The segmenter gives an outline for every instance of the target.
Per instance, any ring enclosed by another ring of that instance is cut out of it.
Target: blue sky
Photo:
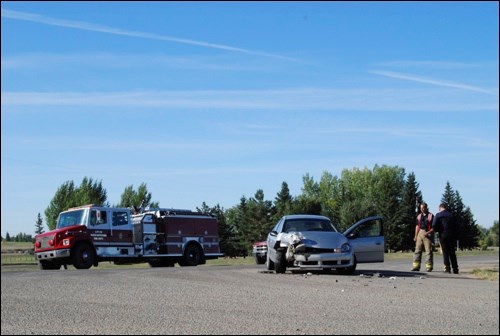
[[[237,205],[242,196],[251,197],[262,188],[266,199],[273,200],[285,180],[294,196],[301,194],[302,178],[307,173],[318,182],[324,170],[340,177],[342,169],[373,168],[375,164],[397,166],[414,173],[431,211],[436,212],[447,181],[461,194],[464,204],[470,207],[479,225],[489,228],[499,217],[499,2],[91,2],[1,2],[1,234],[33,233],[38,212],[43,214],[58,187],[70,180],[79,185],[85,175],[103,183],[110,203],[118,203],[126,186],[145,184],[161,207],[194,209],[203,202],[228,208]]]

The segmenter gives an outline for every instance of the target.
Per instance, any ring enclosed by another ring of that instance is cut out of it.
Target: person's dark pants
[[[451,269],[453,269],[453,273],[458,273],[458,266],[457,259],[455,251],[455,248],[456,240],[452,239],[441,239],[440,242],[443,255],[444,264],[446,272],[450,272]]]

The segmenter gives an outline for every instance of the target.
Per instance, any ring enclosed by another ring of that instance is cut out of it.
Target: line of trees
[[[228,255],[240,254],[251,249],[251,245],[256,241],[265,240],[267,234],[279,219],[284,215],[296,213],[325,215],[330,218],[342,232],[358,220],[374,215],[383,215],[387,251],[408,251],[414,248],[413,235],[418,206],[424,199],[414,173],[406,174],[404,169],[397,166],[375,165],[373,169],[344,169],[339,177],[325,171],[318,182],[308,174],[303,176],[303,186],[300,194],[296,196],[291,195],[287,183],[282,181],[281,189],[272,200],[266,199],[262,189],[257,189],[253,197],[242,196],[238,204],[228,209],[224,209],[218,204],[210,206],[204,202],[196,210],[216,216],[219,222],[220,249]],[[152,196],[144,182],[135,190],[132,185],[125,187],[118,204],[110,205],[107,199],[107,194],[101,182],[85,177],[79,187],[72,181],[67,181],[59,187],[45,212],[47,227],[51,230],[55,228],[58,214],[68,208],[88,204],[122,207],[160,207],[159,202],[152,202]],[[498,245],[498,220],[491,230],[481,229],[477,224],[470,208],[463,203],[461,195],[447,181],[441,201],[449,204],[449,208],[457,217],[460,228],[459,248],[466,249],[487,245]],[[41,234],[42,227],[40,213],[36,225],[36,232]]]
[[[19,233],[16,235],[12,237],[10,236],[9,232],[6,232],[6,234],[5,241],[10,242],[32,242],[34,238],[32,235],[24,233]],[[2,236],[2,241],[4,240]]]
[[[343,231],[359,220],[374,215],[383,215],[387,251],[408,251],[414,248],[413,235],[414,237],[415,219],[419,210],[418,205],[424,200],[413,172],[406,177],[403,167],[376,166],[372,169],[344,169],[340,177],[334,176],[328,172],[324,172],[320,180],[316,181],[307,173],[303,178],[302,193],[295,197],[290,194],[287,182],[283,183],[273,202],[265,199],[263,190],[258,189],[253,197],[241,197],[239,204],[222,212],[218,208],[216,212],[205,204],[197,210],[213,213],[222,217],[226,232],[222,232],[221,237],[228,237],[227,246],[235,250],[250,249],[252,242],[264,240],[269,232],[282,215],[297,213],[325,215],[333,220],[339,230]],[[457,217],[459,228],[459,245],[463,250],[478,247],[484,235],[477,224],[469,207],[464,205],[460,193],[453,190],[449,182],[447,182],[441,201],[446,202]],[[498,234],[495,242],[498,246]]]

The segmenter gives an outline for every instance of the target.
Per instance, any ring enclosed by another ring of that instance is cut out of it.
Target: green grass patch
[[[207,260],[205,266],[222,266],[243,265],[252,265],[256,264],[254,257],[250,256],[245,258],[241,257],[233,258],[220,258],[211,260]]]
[[[1,243],[1,251],[3,252],[7,251],[26,250],[33,250],[34,246],[35,245],[31,242],[8,242],[4,240]]]
[[[22,264],[26,263],[31,264],[31,263],[36,264],[37,262],[34,255],[32,254],[17,253],[13,254],[11,253],[7,254],[3,253],[1,255],[1,264],[3,265]]]
[[[473,275],[481,279],[493,281],[499,281],[499,273],[498,269],[475,269],[470,273]]]

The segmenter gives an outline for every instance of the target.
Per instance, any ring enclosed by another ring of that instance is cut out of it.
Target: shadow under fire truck
[[[36,236],[34,251],[41,269],[46,270],[60,269],[64,265],[72,265],[78,269],[87,269],[101,261],[111,261],[120,264],[147,262],[153,267],[172,267],[176,262],[181,266],[195,266],[206,263],[207,259],[215,259],[224,255],[220,252],[217,219],[209,215],[188,210],[172,209],[148,209],[136,214],[130,208],[114,208],[91,205],[79,206],[60,213],[56,229]]]

